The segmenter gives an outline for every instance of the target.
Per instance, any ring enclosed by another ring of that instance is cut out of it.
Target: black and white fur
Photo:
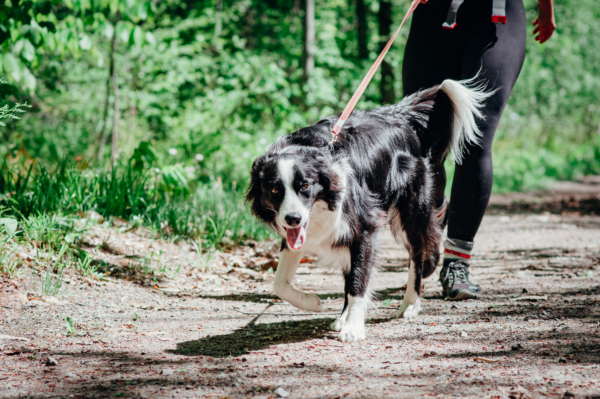
[[[388,222],[397,242],[406,246],[411,258],[406,295],[396,316],[411,319],[419,314],[421,280],[432,274],[439,260],[439,249],[442,233],[434,214],[433,192],[444,187],[434,187],[433,166],[441,165],[450,151],[460,164],[466,143],[477,144],[480,136],[475,120],[483,101],[490,95],[481,88],[470,87],[471,81],[458,82],[446,79],[442,84],[406,97],[399,103],[368,111],[353,111],[335,141],[330,133],[337,117],[328,117],[315,124],[278,139],[265,154],[257,158],[252,167],[250,184],[246,196],[253,214],[265,222],[283,238],[279,265],[275,276],[274,291],[280,298],[303,310],[318,312],[322,311],[322,303],[315,293],[308,294],[294,289],[292,282],[301,258],[309,254],[318,256],[320,261],[341,268],[345,281],[345,302],[343,312],[332,328],[339,331],[342,342],[365,339],[364,321],[370,296],[369,278],[376,265],[378,234],[381,227]]]

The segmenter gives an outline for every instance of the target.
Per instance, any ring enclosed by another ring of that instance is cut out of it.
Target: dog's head
[[[246,201],[251,204],[252,213],[272,227],[277,233],[286,238],[288,246],[292,249],[300,249],[306,241],[306,234],[312,207],[317,200],[324,200],[328,205],[329,211],[334,211],[344,184],[339,172],[335,167],[331,155],[321,149],[312,147],[290,146],[280,151],[270,152],[257,158],[252,166],[250,183],[246,196]]]

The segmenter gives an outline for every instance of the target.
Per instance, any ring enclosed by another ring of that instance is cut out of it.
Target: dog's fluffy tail
[[[388,122],[399,127],[410,126],[417,135],[421,145],[422,156],[430,156],[434,162],[441,162],[450,152],[456,163],[461,164],[467,144],[480,145],[481,133],[476,122],[476,118],[483,118],[481,111],[485,101],[489,97],[496,91],[487,91],[485,84],[478,83],[479,75],[471,79],[462,81],[446,80],[439,85],[411,94],[398,103],[384,106],[374,111],[388,120]]]
[[[454,161],[459,164],[462,162],[466,144],[480,145],[481,133],[477,125],[475,118],[484,118],[480,110],[483,106],[486,99],[494,93],[486,90],[485,85],[475,83],[476,77],[472,79],[460,81],[446,80],[439,86],[439,90],[448,97],[452,106],[452,123],[451,134],[448,140],[444,140],[441,136],[438,143],[444,145],[446,154],[451,151]],[[435,126],[428,126],[428,130]],[[442,94],[438,92],[438,97]]]
[[[376,112],[385,117],[391,123],[401,127],[409,125],[417,135],[421,144],[422,156],[429,156],[435,164],[442,161],[450,152],[456,163],[461,163],[468,144],[479,145],[481,133],[476,123],[476,118],[483,118],[481,111],[485,101],[494,92],[487,91],[485,85],[476,83],[478,76],[472,79],[462,81],[446,80],[439,85],[415,93],[406,97],[398,104],[382,106]]]

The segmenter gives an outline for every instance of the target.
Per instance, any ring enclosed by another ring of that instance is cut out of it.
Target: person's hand
[[[549,39],[556,28],[556,26],[553,9],[553,5],[551,0],[539,0],[538,6],[539,16],[533,21],[533,26],[536,26],[533,32],[534,37],[537,33],[535,40],[541,44],[545,42]]]

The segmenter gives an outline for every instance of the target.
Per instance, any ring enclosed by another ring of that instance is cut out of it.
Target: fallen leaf
[[[488,363],[495,363],[500,361],[500,359],[489,359],[481,357],[477,357],[472,360],[479,361],[480,361]]]

